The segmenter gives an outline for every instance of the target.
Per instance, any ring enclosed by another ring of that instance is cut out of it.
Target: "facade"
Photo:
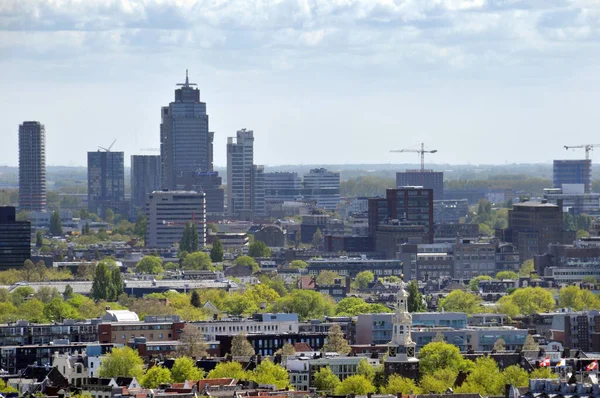
[[[549,244],[554,243],[563,243],[564,238],[563,231],[563,220],[562,209],[555,205],[544,202],[535,202],[530,201],[516,204],[508,212],[509,241],[515,245],[519,252],[521,262],[532,258],[536,255],[545,253]]]
[[[29,211],[44,211],[46,208],[46,174],[45,135],[45,126],[39,122],[31,121],[25,121],[19,127],[19,209]]]
[[[406,186],[421,186],[424,188],[433,190],[433,200],[444,200],[443,176],[443,172],[435,172],[431,170],[407,170],[404,172],[400,172],[396,173],[396,187],[399,188]]]
[[[81,321],[65,320],[64,322],[51,324],[33,324],[27,321],[20,321],[10,324],[0,325],[0,346],[49,344],[55,340],[66,340],[72,343],[86,343],[98,341],[98,325],[87,321]]]
[[[401,276],[403,264],[400,260],[380,260],[368,259],[364,256],[360,258],[352,258],[344,257],[329,259],[317,259],[307,261],[308,265],[307,270],[310,275],[317,275],[324,270],[336,272],[341,276],[355,277],[359,272],[366,271],[372,271],[375,277],[396,276]]]
[[[257,216],[264,216],[265,212],[265,197],[264,174],[264,167],[260,166],[254,165],[254,138],[252,130],[243,129],[236,132],[236,137],[229,137],[227,144],[227,192],[228,204],[227,211],[228,215],[243,219],[251,219]]]
[[[302,216],[302,222],[300,228],[301,243],[309,244],[312,242],[314,234],[319,230],[323,236],[326,231],[327,225],[331,216],[323,214],[311,214]]]
[[[206,211],[205,194],[192,191],[156,191],[148,196],[148,201],[146,205],[147,228],[145,245],[148,247],[170,247],[175,243],[181,240],[186,223],[190,222],[197,227],[199,238],[199,244],[202,248],[206,243]]]
[[[283,334],[287,333],[296,334],[299,332],[298,314],[272,313],[258,313],[249,318],[230,318],[226,319],[202,321],[194,323],[205,336],[206,341],[213,341],[217,340],[217,336],[235,336],[243,332],[247,335]]]
[[[224,213],[224,191],[222,187],[222,179],[216,171],[202,171],[200,172],[183,172],[176,176],[176,190],[203,192],[206,197],[206,212],[208,221],[218,221],[223,219]]]
[[[575,216],[583,215],[583,214],[596,217],[600,216],[600,193],[584,193],[585,188],[584,184],[575,184],[569,185],[563,184],[562,188],[544,189],[544,199],[550,203],[562,206],[563,212],[567,212]]]
[[[434,212],[434,222],[437,224],[454,223],[458,224],[462,218],[465,218],[469,212],[468,207],[468,199],[461,199],[457,200],[433,200]]]
[[[154,155],[131,155],[131,209],[134,215],[141,209],[143,212],[148,194],[161,189],[161,157]]]
[[[464,238],[469,238],[475,240],[479,235],[479,226],[475,223],[465,223],[463,224],[453,223],[447,224],[434,224],[434,242],[437,243],[449,242],[451,243],[456,241],[457,237]]]
[[[480,275],[496,276],[496,244],[493,242],[474,242],[465,239],[458,242],[454,245],[454,273],[453,277],[457,279],[468,280]]]
[[[314,374],[326,366],[341,380],[356,374],[359,364],[362,360],[367,359],[371,365],[376,365],[379,361],[363,357],[327,357],[315,358],[303,356],[303,357],[288,358],[286,362],[286,367],[290,376],[290,382],[296,391],[308,391],[310,387],[314,387]]]
[[[97,214],[104,219],[106,210],[111,209],[117,214],[128,214],[125,200],[124,167],[124,152],[96,151],[98,152],[88,152],[88,212]]]
[[[584,277],[589,276],[600,278],[600,241],[579,241],[574,245],[553,244],[549,245],[547,251],[543,255],[535,256],[534,261],[536,271],[541,275],[551,278],[557,283],[561,283],[570,284],[580,282]]]
[[[317,207],[323,209],[331,211],[335,211],[337,206],[340,201],[340,173],[331,172],[323,168],[316,169],[311,169],[309,173],[305,174],[303,178],[303,184],[304,200],[315,202]]]
[[[126,345],[134,342],[134,339],[142,337],[148,342],[168,342],[178,340],[185,326],[185,322],[181,321],[178,316],[146,316],[143,321],[109,321],[98,324],[97,327],[100,343],[110,343]]]
[[[587,159],[583,159],[579,160],[554,160],[553,165],[553,188],[562,188],[563,184],[583,184],[585,187],[585,192],[590,194],[591,190],[592,172],[591,173],[592,165],[591,160]]]
[[[30,259],[31,243],[31,225],[29,221],[16,221],[16,207],[5,206],[0,208],[0,269],[19,268],[23,267],[25,260]]]
[[[600,311],[585,311],[573,312],[569,311],[554,313],[550,330],[552,334],[552,340],[560,342],[565,348],[581,350],[585,352],[595,352],[599,349],[600,337]]]
[[[451,243],[422,244],[407,244],[400,245],[398,256],[403,263],[403,269],[405,278],[410,279],[424,280],[435,279],[446,277],[452,277],[454,273],[454,260],[452,247]]]
[[[302,199],[302,179],[294,172],[273,172],[269,173],[264,173],[265,199],[266,204],[280,203],[288,201],[296,201]]]

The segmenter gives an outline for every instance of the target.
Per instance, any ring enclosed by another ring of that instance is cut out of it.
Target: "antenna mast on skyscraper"
[[[192,86],[197,86],[197,84],[195,83],[189,83],[188,73],[188,69],[186,69],[186,76],[185,83],[179,83],[175,85],[180,86],[187,87]]]

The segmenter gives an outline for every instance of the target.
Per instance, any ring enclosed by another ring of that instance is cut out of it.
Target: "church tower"
[[[412,316],[408,310],[408,294],[405,288],[404,282],[402,279],[396,298],[396,310],[393,319],[393,332],[392,339],[388,345],[388,357],[385,362],[385,372],[388,376],[395,373],[405,377],[416,379],[419,371],[418,360],[415,356],[416,343],[413,342],[411,337],[412,323]]]

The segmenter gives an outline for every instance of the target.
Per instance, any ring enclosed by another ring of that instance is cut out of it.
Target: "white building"
[[[146,247],[170,247],[175,243],[180,242],[186,223],[190,222],[196,225],[198,231],[199,241],[199,246],[204,246],[206,243],[206,207],[205,194],[191,191],[156,191],[148,196],[148,201],[146,205],[147,228],[146,237]]]
[[[302,200],[302,181],[296,172],[272,172],[264,174],[265,186],[265,201],[268,203],[282,203],[288,201],[297,201]]]
[[[317,206],[318,207],[326,210],[335,211],[340,199],[340,174],[328,171],[328,169],[320,168],[318,169],[311,169],[309,173],[305,174],[303,182],[304,188],[304,199],[310,201],[315,201]]]

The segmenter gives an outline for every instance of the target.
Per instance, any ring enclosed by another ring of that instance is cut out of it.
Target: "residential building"
[[[302,215],[302,222],[300,228],[301,243],[309,244],[312,242],[314,234],[319,230],[324,237],[327,224],[329,220],[330,216],[325,214],[316,214]]]
[[[324,270],[337,272],[339,276],[348,276],[354,278],[359,272],[366,271],[371,271],[376,277],[395,276],[401,276],[403,265],[401,261],[393,259],[387,260],[379,260],[369,259],[364,256],[357,258],[342,257],[336,258],[307,260],[308,265],[307,270],[310,275],[317,275]]]
[[[551,328],[550,326],[551,337],[553,341],[557,341],[563,344],[564,348],[581,350],[585,352],[597,352],[600,348],[600,312],[596,310],[584,311],[572,311],[567,310],[560,312],[553,313]]]
[[[148,195],[153,192],[161,189],[161,157],[154,155],[131,155],[131,206],[132,214],[136,215],[138,211],[144,211]]]
[[[237,317],[194,322],[193,324],[204,334],[207,341],[216,341],[218,336],[235,336],[243,332],[247,335],[288,334],[299,334],[299,323],[297,314],[273,313],[254,313],[251,318],[243,318]]]
[[[267,205],[277,203],[282,203],[288,201],[295,201],[302,200],[302,179],[294,172],[272,172],[268,173],[264,173],[265,197],[265,201]]]
[[[35,121],[27,121],[19,126],[19,209],[27,211],[44,211],[46,208],[46,179],[45,126],[39,122]]]
[[[585,184],[563,184],[561,188],[544,189],[544,199],[551,203],[562,207],[562,211],[576,216],[583,215],[583,214],[596,217],[600,217],[600,193],[585,193]]]
[[[25,261],[30,258],[31,246],[31,225],[29,221],[16,221],[16,208],[8,206],[0,206],[0,269],[19,268],[23,267]]]
[[[508,213],[508,226],[509,232],[506,240],[514,244],[519,252],[521,262],[532,258],[536,255],[545,253],[549,244],[554,243],[563,243],[564,239],[563,228],[563,220],[562,209],[556,205],[551,204],[544,201],[540,202],[527,201],[522,203],[516,203]]]
[[[396,172],[396,187],[399,188],[406,186],[421,186],[426,189],[431,189],[433,192],[433,200],[444,200],[443,176],[443,172],[436,172],[432,170],[407,170],[404,172]]]
[[[303,175],[303,184],[304,200],[315,202],[318,208],[330,211],[335,211],[337,206],[340,201],[340,173],[332,172],[324,168],[318,168],[314,169],[311,169],[309,173]]]
[[[97,326],[100,343],[110,343],[126,345],[133,343],[135,338],[144,337],[148,342],[159,341],[171,341],[178,340],[185,326],[185,322],[181,320],[177,315],[171,316],[146,316],[143,321],[132,319],[122,319],[118,317],[112,320],[105,320]]]
[[[562,188],[563,184],[583,184],[585,187],[585,193],[591,193],[592,170],[591,172],[592,166],[591,160],[587,159],[583,159],[579,160],[554,160],[553,165],[553,188]]]
[[[88,212],[97,214],[104,219],[106,210],[110,209],[116,214],[128,215],[128,207],[125,201],[124,166],[124,152],[113,152],[106,150],[99,150],[96,152],[88,152]]]
[[[205,194],[192,191],[156,191],[148,196],[148,200],[146,207],[147,226],[145,243],[147,247],[170,247],[181,240],[186,223],[191,222],[198,229],[199,244],[202,248],[206,243],[206,209]]]
[[[421,280],[439,279],[445,277],[451,278],[454,273],[454,258],[452,244],[448,243],[420,244],[411,244],[407,243],[399,246],[398,258],[403,262],[404,277],[408,280],[416,279]]]
[[[176,176],[176,190],[203,192],[206,198],[206,207],[207,221],[219,221],[223,219],[224,213],[224,191],[222,187],[222,179],[216,171],[202,171],[200,172],[183,172]]]
[[[521,265],[519,257],[519,253],[517,249],[514,244],[508,243],[499,243],[496,248],[495,259],[497,272],[502,271],[511,271],[518,272]]]
[[[23,320],[8,324],[0,325],[0,346],[49,344],[56,340],[66,340],[71,343],[86,343],[98,341],[98,327],[97,323],[86,321],[65,320],[61,323],[41,324],[36,324]]]
[[[343,252],[348,253],[367,253],[372,251],[371,239],[367,236],[355,236],[333,235],[324,235],[324,251],[328,252],[337,253]]]
[[[434,223],[439,224],[454,223],[458,224],[462,219],[466,218],[469,211],[468,208],[468,199],[461,199],[457,200],[433,200],[434,214]]]
[[[454,279],[469,280],[477,276],[482,275],[495,276],[496,272],[496,243],[489,241],[472,241],[465,239],[460,239],[454,245],[453,249],[454,257]]]
[[[546,253],[534,257],[535,269],[539,274],[552,279],[558,284],[569,284],[581,282],[584,277],[593,277],[600,280],[600,241],[592,238],[587,240],[577,241],[574,245],[550,244],[547,249]]]
[[[227,144],[227,192],[228,204],[227,211],[229,216],[233,216],[242,219],[251,219],[255,217],[265,216],[265,204],[264,167],[255,165],[254,162],[254,136],[252,130],[243,129],[236,132],[236,137],[229,137]]]
[[[465,238],[473,240],[477,239],[479,235],[479,225],[475,223],[465,223],[461,224],[455,223],[450,223],[446,224],[434,224],[434,243],[449,243],[455,242],[457,238]]]
[[[317,372],[323,368],[327,367],[341,380],[356,374],[360,362],[366,359],[373,367],[379,363],[377,359],[356,356],[352,357],[323,356],[315,358],[304,355],[288,358],[285,365],[290,377],[290,382],[296,391],[308,391],[310,387],[314,387],[314,377]]]

